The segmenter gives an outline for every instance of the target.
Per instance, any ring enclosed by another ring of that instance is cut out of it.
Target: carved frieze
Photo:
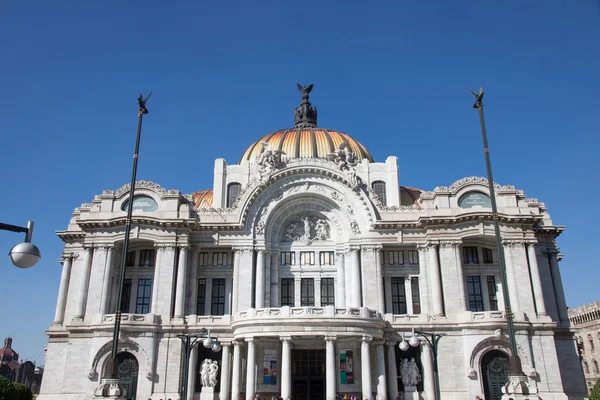
[[[312,215],[300,215],[290,220],[285,230],[283,241],[286,242],[290,242],[301,241],[309,244],[315,241],[320,241],[330,239],[330,228],[328,223],[325,219]]]

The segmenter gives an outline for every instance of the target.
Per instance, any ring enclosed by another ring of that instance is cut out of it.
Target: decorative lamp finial
[[[302,101],[299,107],[295,108],[295,115],[294,113],[295,122],[294,127],[298,128],[307,127],[317,127],[317,111],[316,107],[313,107],[309,101],[309,95],[314,85],[304,86],[297,84],[298,89],[302,94]]]

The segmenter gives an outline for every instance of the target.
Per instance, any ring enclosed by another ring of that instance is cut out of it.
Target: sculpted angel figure
[[[261,152],[257,155],[256,159],[258,167],[260,172],[265,173],[269,173],[275,169],[281,167],[282,163],[281,156],[286,154],[282,150],[274,149],[271,146],[268,142],[261,141],[260,143],[262,147]]]
[[[327,155],[328,158],[333,161],[337,165],[340,170],[348,170],[357,164],[355,158],[355,156],[351,149],[349,142],[345,139],[338,147],[336,151]]]
[[[327,238],[327,224],[324,220],[320,219],[319,219],[316,224],[315,229],[316,233],[315,238],[317,240],[326,240]]]
[[[414,358],[410,358],[412,359],[408,362],[407,368],[408,366],[408,382],[410,386],[416,386],[420,380],[420,376],[419,369],[416,362]]]
[[[409,360],[405,358],[401,360],[400,365],[400,372],[402,383],[406,386],[413,386],[409,384],[408,361]]]
[[[293,241],[297,239],[296,230],[298,227],[298,223],[294,221],[290,223],[286,229],[285,236],[285,241],[289,241],[287,242]]]

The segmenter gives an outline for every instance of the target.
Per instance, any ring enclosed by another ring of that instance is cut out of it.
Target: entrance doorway
[[[125,352],[117,354],[118,369],[117,374],[119,379],[124,388],[124,396],[126,400],[135,400],[136,398],[137,384],[139,367],[136,358],[132,354]]]
[[[493,350],[486,353],[483,358],[481,363],[484,391],[486,400],[498,400],[502,398],[502,387],[509,381],[509,360],[506,354],[497,350]]]
[[[325,399],[325,350],[292,350],[292,367],[293,385],[292,400],[321,400]]]

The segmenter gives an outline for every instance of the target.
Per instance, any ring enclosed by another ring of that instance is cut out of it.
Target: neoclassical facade
[[[568,312],[571,323],[575,332],[582,366],[588,391],[591,391],[598,380],[600,376],[600,301],[596,301],[579,307],[569,309]]]
[[[224,345],[218,354],[200,345],[190,354],[188,397],[199,398],[203,388],[200,373],[204,359],[219,361],[218,383],[214,389],[220,400],[270,399],[273,394],[288,399],[334,399],[336,395],[356,395],[358,399],[434,398],[436,387],[434,353],[423,336],[420,345],[402,352],[398,344],[415,329],[440,335],[437,348],[440,392],[443,399],[497,398],[508,371],[508,345],[499,266],[486,178],[468,177],[430,191],[400,186],[396,156],[376,163],[366,147],[345,133],[318,127],[316,110],[307,99],[311,88],[301,87],[302,103],[295,111],[295,127],[265,135],[248,147],[237,164],[215,159],[213,188],[186,195],[143,180],[136,184],[130,247],[126,259],[118,369],[130,399],[179,399],[182,383],[182,343],[178,335],[207,329]],[[91,399],[102,378],[107,376],[129,192],[128,184],[117,190],[106,190],[75,210],[67,228],[57,234],[65,243],[56,313],[50,330],[45,375],[39,400],[68,400]],[[514,312],[518,347],[530,390],[546,400],[586,395],[560,276],[555,238],[564,230],[553,223],[544,204],[512,186],[497,186],[497,199],[508,274],[508,288]],[[414,360],[416,392],[403,380],[403,359]]]

